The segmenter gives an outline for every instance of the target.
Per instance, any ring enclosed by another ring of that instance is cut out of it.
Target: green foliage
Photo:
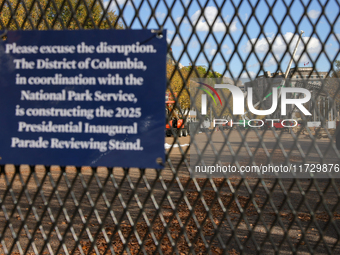
[[[223,78],[223,75],[217,72],[213,71],[207,71],[207,68],[203,66],[196,66],[194,71],[192,66],[181,68],[181,72],[185,72],[186,74],[190,74],[190,80],[194,81],[203,78],[207,78],[209,79],[204,79],[204,83],[213,86],[217,82],[216,78]],[[222,102],[222,107],[216,95],[214,97],[218,105],[212,105],[213,111],[210,106],[208,109],[207,115],[210,116],[210,112],[217,117],[226,116],[230,115],[228,109],[223,109],[226,104],[226,100],[223,99],[229,97],[229,91],[223,89],[218,92],[221,98]],[[200,109],[201,105],[201,95],[205,92],[199,90],[196,98],[195,99],[195,106],[192,105],[190,106],[195,108]],[[193,87],[189,90],[192,92],[197,90],[194,88],[199,86],[199,83],[193,82],[191,86]],[[228,104],[232,103],[232,102],[232,99],[228,101]]]
[[[192,71],[191,79],[192,78],[222,78],[223,76],[223,75],[217,72],[213,71],[207,71],[207,68],[203,66],[196,66],[195,70]],[[184,69],[189,72],[191,71],[193,67],[192,66],[181,68]]]
[[[189,72],[185,69],[175,70],[176,67],[169,62],[168,61],[167,68],[167,79],[170,80],[170,86],[172,91],[175,95],[179,104],[181,109],[184,110],[190,109],[190,98],[188,92],[190,85]],[[170,90],[166,91],[171,93]]]
[[[336,68],[332,73],[331,76],[333,78],[340,78],[340,60],[336,60],[334,63],[334,64]]]
[[[337,61],[336,59],[335,64],[338,70],[339,68],[340,70],[340,61],[338,59]]]
[[[223,75],[217,72],[211,71],[207,71],[207,68],[201,66],[197,66],[194,71],[191,66],[185,68],[189,72],[192,70],[191,76],[190,77],[192,81],[190,92],[195,94],[191,96],[196,95],[194,104],[196,104],[191,107],[198,109],[200,112],[201,106],[201,96],[206,93],[198,88],[200,85],[198,81],[214,87],[215,84],[219,84],[223,83]],[[229,110],[233,108],[232,102],[233,102],[229,89],[218,89],[217,92],[221,99],[222,105],[216,95],[212,92],[216,102],[216,106],[215,104],[209,95],[207,95],[208,102],[211,104],[208,104],[207,115],[210,119],[210,114],[214,118],[225,118],[232,115]]]
[[[207,117],[213,116],[213,118],[225,118],[232,115],[228,108],[233,109],[233,100],[230,91],[227,89],[218,89],[216,90],[222,102],[222,106],[217,96],[209,88],[203,87],[212,93],[211,94],[215,97],[216,105],[209,95],[207,95],[208,104],[207,111]],[[201,109],[201,100],[202,94],[206,94],[205,92],[197,88],[201,85],[193,80],[197,80],[198,79],[191,80],[191,87],[190,92],[194,94],[192,96],[196,95],[194,105],[191,105],[200,111]],[[199,81],[214,87],[214,84],[222,83],[221,79],[199,79]]]
[[[80,1],[74,0],[67,1],[59,0],[52,1],[44,0],[35,1],[31,0],[0,0],[0,7],[3,3],[3,7],[0,14],[0,19],[1,29],[15,30],[19,29],[30,30],[38,28],[40,30],[53,29],[57,30],[64,29],[68,29],[72,30],[77,29],[95,29],[93,28],[107,29],[111,27],[118,29],[123,29],[123,25],[117,22],[117,15],[112,11],[107,12],[103,20],[103,15],[102,2],[94,0],[84,0]]]
[[[185,67],[179,70],[175,70],[175,65],[168,61],[167,68],[167,78],[170,79],[171,77],[170,86],[176,97],[179,95],[178,100],[181,110],[187,110],[191,108],[190,97],[188,92],[190,88],[191,80],[195,78],[222,78],[223,76],[217,72],[207,71],[205,67],[201,66],[196,67],[196,71],[191,72],[192,67]],[[216,107],[216,112],[221,112],[220,107]],[[195,103],[200,103],[201,100],[197,98],[199,101]],[[180,91],[182,91],[180,95]],[[190,79],[189,77],[190,74]]]

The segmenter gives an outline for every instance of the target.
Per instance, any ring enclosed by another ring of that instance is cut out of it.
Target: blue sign
[[[166,52],[167,48],[165,30],[161,39],[149,30],[81,30],[77,31],[8,31],[6,41],[0,41],[0,158],[0,164],[28,164],[89,166],[163,168],[156,160],[165,160],[164,144],[165,106],[164,98],[166,86]]]

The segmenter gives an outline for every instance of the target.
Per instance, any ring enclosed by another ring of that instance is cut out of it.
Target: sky
[[[287,48],[285,41],[289,44],[289,52],[292,54],[298,40],[300,31],[304,31],[293,62],[292,67],[314,66],[318,71],[330,71],[335,60],[340,59],[339,53],[340,29],[340,7],[336,0],[304,1],[289,1],[266,1],[226,1],[219,0],[211,1],[191,1],[187,0],[177,1],[164,0],[159,2],[155,0],[143,1],[139,0],[125,1],[119,0],[110,4],[109,8],[118,14],[124,9],[122,15],[127,26],[133,29],[140,29],[144,26],[148,29],[158,29],[161,24],[167,31],[167,41],[172,49],[175,60],[180,62],[183,66],[188,66],[192,63],[208,66],[211,60],[212,69],[228,77],[254,78],[258,75],[262,75],[261,63],[265,71],[274,72],[278,70],[285,71],[292,56],[286,52]],[[213,31],[210,35],[208,24],[212,25],[214,21]],[[193,34],[192,25],[196,25],[196,34]],[[154,8],[155,18],[150,17]],[[218,8],[222,8],[219,15]],[[273,45],[270,52],[269,45]],[[280,31],[278,24],[282,25]],[[201,16],[202,10],[205,17]],[[107,7],[109,2],[105,1]],[[135,11],[134,7],[140,11]],[[169,12],[171,16],[167,16]]]

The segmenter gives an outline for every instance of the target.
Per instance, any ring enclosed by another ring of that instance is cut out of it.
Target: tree
[[[190,76],[191,82],[191,92],[195,94],[191,96],[196,95],[194,105],[192,102],[192,106],[198,110],[202,109],[201,108],[201,102],[202,94],[206,93],[197,88],[201,85],[196,82],[202,82],[213,87],[216,84],[220,84],[225,83],[234,84],[233,80],[229,78],[223,77],[223,75],[215,71],[207,70],[207,68],[203,66],[196,66],[194,71],[192,70],[192,66],[184,68],[190,73],[191,69],[192,71]],[[215,97],[216,104],[210,100],[210,96],[207,96],[208,101],[210,101],[211,107],[208,107],[207,112],[207,117],[220,118],[225,118],[232,115],[229,109],[233,109],[233,103],[232,97],[228,89],[219,89],[217,93],[220,97],[222,102],[222,106],[217,97],[213,92],[214,99]]]
[[[340,60],[336,60],[334,63],[336,68],[332,73],[331,76],[333,78],[340,78]]]
[[[172,91],[175,95],[175,97],[179,96],[177,100],[182,111],[183,110],[188,110],[191,108],[190,97],[188,92],[190,88],[190,83],[192,79],[197,78],[219,78],[224,77],[217,72],[207,71],[205,67],[199,66],[196,69],[198,70],[190,73],[192,67],[185,67],[178,70],[171,60],[167,64],[167,77],[170,81],[170,86]],[[170,89],[166,92],[171,96]]]
[[[1,0],[5,2],[0,3],[0,21],[1,29],[15,30],[20,29],[28,30],[38,28],[39,30],[52,29],[58,30],[65,29],[78,29],[82,28],[87,29],[91,29],[98,27],[101,29],[107,29],[111,27],[118,29],[123,29],[123,25],[117,21],[117,15],[112,11],[108,11],[103,20],[102,17],[104,13],[102,6],[102,4],[95,0],[85,0],[81,1],[73,0],[68,1],[58,0],[53,1],[43,0],[38,1],[28,0]]]
[[[207,72],[207,68],[203,66],[196,66],[195,70],[192,71],[191,78],[222,78],[223,76],[223,75],[217,72],[208,70]],[[189,72],[192,70],[192,66],[187,67],[181,68]]]
[[[167,64],[167,79],[170,80],[170,86],[171,90],[175,96],[175,98],[179,105],[181,109],[182,110],[186,110],[190,109],[190,98],[188,92],[190,85],[189,72],[185,69],[179,69],[181,70],[176,69],[176,66],[169,62]],[[171,97],[173,96],[169,89],[168,88],[167,92]]]

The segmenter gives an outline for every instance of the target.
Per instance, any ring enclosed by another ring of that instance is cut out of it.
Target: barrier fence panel
[[[249,1],[138,0],[134,1],[68,0],[0,0],[0,30],[3,42],[0,46],[0,66],[3,70],[13,63],[7,62],[5,45],[10,38],[10,30],[87,30],[89,37],[93,37],[93,30],[104,29],[111,31],[148,29],[160,39],[166,34],[167,48],[166,63],[158,63],[166,66],[167,86],[164,101],[164,141],[165,162],[158,158],[159,169],[122,167],[112,160],[111,167],[42,165],[1,164],[0,176],[0,254],[222,254],[289,253],[340,254],[340,200],[340,152],[339,110],[340,104],[340,24],[340,5],[338,1]],[[132,156],[125,161],[138,167],[142,159]],[[159,142],[159,137],[149,135],[145,145]],[[151,95],[154,88],[149,86],[144,97]],[[159,99],[155,98],[147,104],[152,106]],[[45,136],[38,129],[36,137]],[[24,157],[23,153],[17,153],[16,158]]]

